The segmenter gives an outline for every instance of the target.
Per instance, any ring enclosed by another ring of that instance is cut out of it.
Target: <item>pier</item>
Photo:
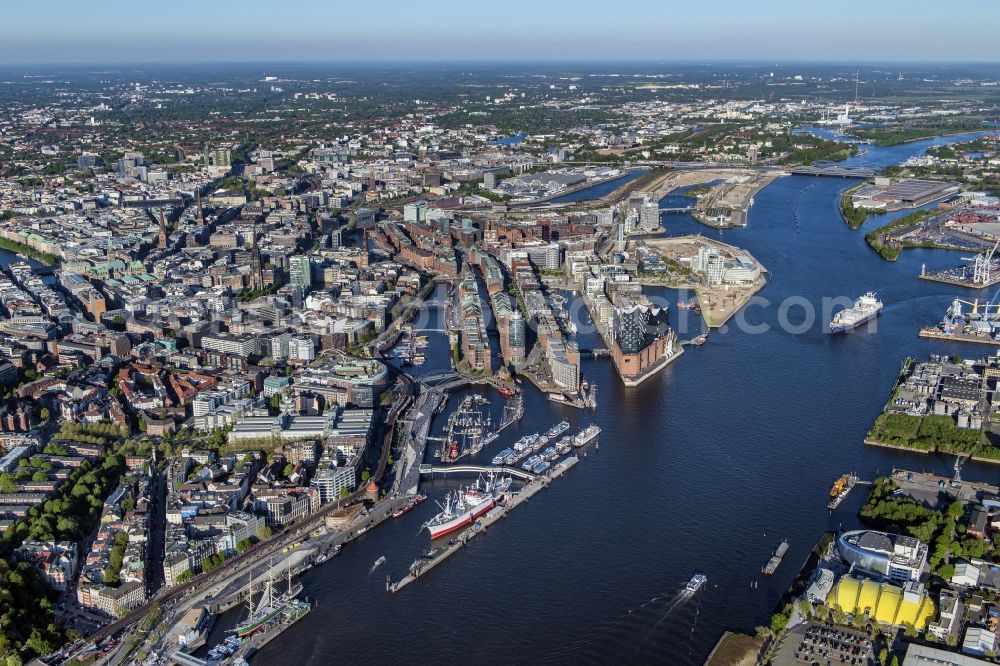
[[[420,393],[403,424],[401,439],[403,443],[403,452],[397,464],[397,474],[393,484],[393,493],[412,496],[418,493],[420,472],[419,468],[424,458],[432,419],[435,412],[446,400],[446,395],[440,390],[425,390]]]
[[[991,276],[988,281],[982,282],[977,282],[970,278],[964,277],[957,274],[950,274],[946,272],[941,272],[937,273],[920,273],[919,278],[924,280],[977,289],[981,289],[986,288],[1000,284],[1000,274]]]
[[[481,474],[496,473],[508,474],[519,478],[526,481],[531,481],[537,478],[535,474],[528,472],[516,467],[510,466],[490,466],[465,464],[459,465],[447,465],[449,466],[424,464],[419,467],[420,475],[428,475],[441,474],[446,477],[448,474],[459,473]]]
[[[924,338],[945,340],[955,342],[962,342],[983,344],[996,346],[1000,346],[1000,341],[993,338],[986,334],[980,335],[956,332],[947,333],[935,328],[924,328],[919,331],[918,337]]]
[[[506,517],[515,507],[526,501],[548,486],[552,480],[559,477],[579,462],[579,457],[570,456],[555,464],[547,474],[532,477],[521,490],[511,494],[505,505],[496,507],[478,519],[473,525],[451,540],[431,558],[416,560],[410,567],[409,574],[394,583],[389,576],[386,580],[386,589],[394,594],[427,573],[436,566],[460,550],[471,540],[502,518]],[[516,474],[524,479],[524,472],[510,468],[478,468],[490,470],[503,469],[512,475]],[[455,471],[459,468],[451,467],[447,471]],[[472,468],[477,466],[458,466]]]

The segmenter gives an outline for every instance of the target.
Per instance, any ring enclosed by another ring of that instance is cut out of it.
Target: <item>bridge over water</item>
[[[856,178],[870,178],[875,176],[875,170],[869,167],[846,167],[840,166],[830,163],[815,163],[809,166],[796,167],[790,170],[791,173],[797,175],[809,175],[835,177]]]
[[[449,391],[470,384],[490,385],[495,388],[505,387],[509,388],[509,384],[494,376],[485,376],[479,377],[468,375],[450,370],[440,370],[427,373],[414,377],[424,388],[431,388],[443,391]]]

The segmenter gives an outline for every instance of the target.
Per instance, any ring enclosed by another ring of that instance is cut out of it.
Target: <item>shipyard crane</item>
[[[1000,288],[987,303],[981,305],[978,298],[971,302],[956,297],[947,310],[942,326],[945,333],[950,335],[952,327],[958,324],[963,324],[976,319],[989,320],[992,311],[994,320],[1000,318]],[[963,305],[968,305],[972,309],[966,314],[963,310]]]
[[[963,304],[973,307],[968,317],[978,316],[979,298],[972,302],[956,298],[948,308],[942,325],[945,334],[950,335],[952,327],[961,324],[965,324],[968,320],[963,310]]]
[[[963,258],[964,261],[973,261],[973,283],[985,286],[990,283],[993,257],[1000,246],[1000,240],[998,240],[992,249],[977,255],[973,258]]]

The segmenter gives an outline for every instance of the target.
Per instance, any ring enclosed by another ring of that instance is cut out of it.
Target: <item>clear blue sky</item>
[[[1000,61],[1000,2],[993,0],[697,0],[412,0],[137,0],[5,0],[0,7],[0,63],[51,62],[88,62],[322,60],[729,60]]]

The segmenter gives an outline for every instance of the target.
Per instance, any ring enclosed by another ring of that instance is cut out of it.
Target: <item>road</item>
[[[261,560],[280,554],[281,549],[297,541],[302,541],[308,534],[324,524],[327,515],[359,500],[364,496],[365,488],[361,487],[342,500],[329,503],[301,522],[277,536],[227,560],[223,565],[207,573],[200,574],[187,582],[168,589],[163,589],[144,603],[121,618],[107,625],[89,637],[83,647],[70,657],[80,654],[88,648],[133,627],[157,604],[167,609],[197,590],[220,586],[235,577],[243,575]],[[396,423],[400,415],[412,402],[415,383],[407,376],[388,364],[389,372],[396,376],[402,387],[397,398],[386,416],[380,461],[371,480],[377,483],[381,481],[385,473],[392,445]]]

